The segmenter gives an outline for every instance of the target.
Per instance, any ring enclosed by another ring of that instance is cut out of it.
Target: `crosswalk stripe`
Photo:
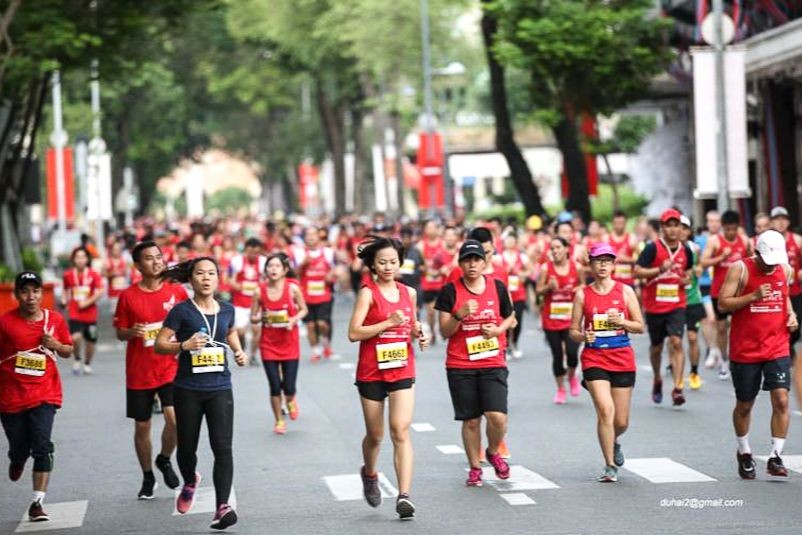
[[[411,424],[412,429],[418,432],[432,432],[436,430],[434,426],[429,423],[415,423]]]
[[[501,498],[505,500],[508,504],[513,506],[524,505],[534,505],[537,503],[531,498],[523,493],[504,493],[500,494]]]
[[[363,494],[362,482],[360,474],[347,474],[345,475],[327,476],[323,477],[324,482],[337,501],[341,501],[360,500],[364,499]],[[383,473],[378,474],[381,493],[384,498],[396,497],[398,492]]]
[[[782,455],[783,463],[788,470],[802,474],[802,455]],[[764,462],[768,461],[768,456],[755,456],[755,458]]]
[[[439,445],[435,447],[442,453],[447,455],[458,454],[464,454],[465,452],[463,448],[457,445]]]
[[[714,482],[716,479],[688,467],[669,458],[644,458],[640,459],[627,459],[623,468],[653,483],[661,484],[668,483],[709,482]]]
[[[15,530],[15,533],[23,533],[39,531],[76,528],[82,527],[88,506],[88,500],[83,500],[79,501],[44,504],[44,509],[50,517],[50,521],[44,522],[29,522],[27,511],[24,513],[21,521]]]
[[[351,370],[355,368],[355,364],[350,362],[344,362],[339,364],[339,368],[345,370]]]
[[[216,509],[216,502],[215,491],[213,487],[201,487],[196,490],[195,501],[192,508],[187,514],[215,513]],[[237,503],[236,494],[234,488],[232,487],[229,501],[229,505],[235,510]],[[173,516],[178,516],[179,514],[173,505]],[[180,493],[180,488],[175,491],[175,499]]]
[[[511,492],[531,490],[537,490],[556,489],[560,488],[557,484],[536,473],[521,465],[510,465],[511,474],[508,480],[497,479],[493,467],[484,467],[482,477],[484,482],[488,484],[500,492]]]

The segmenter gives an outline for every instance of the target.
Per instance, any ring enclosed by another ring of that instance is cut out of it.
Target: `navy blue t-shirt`
[[[231,389],[231,376],[227,357],[223,359],[222,371],[206,371],[200,374],[193,370],[193,355],[188,351],[180,351],[178,358],[178,368],[174,382],[175,386],[188,389],[210,391]],[[214,329],[214,315],[205,315],[208,322],[208,326],[203,320],[200,312],[190,299],[174,306],[162,324],[176,332],[176,340],[183,342],[189,339],[197,332],[208,329],[209,335]],[[220,303],[220,310],[217,316],[217,326],[214,338],[217,342],[227,343],[226,339],[230,330],[234,328],[235,309],[228,303]],[[208,363],[195,361],[195,370],[207,369]],[[209,345],[208,347],[222,347],[215,345]]]

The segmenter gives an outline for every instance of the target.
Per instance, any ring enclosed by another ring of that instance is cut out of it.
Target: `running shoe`
[[[299,415],[299,410],[297,402],[297,401],[293,400],[295,399],[287,401],[287,406],[289,414],[290,419],[294,421],[298,419]]]
[[[779,477],[788,477],[788,472],[786,468],[783,463],[782,459],[778,455],[769,458],[767,462],[767,473],[772,476]]]
[[[274,428],[274,433],[278,435],[282,435],[286,434],[287,429],[286,428],[286,424],[285,420],[281,419],[276,422]]]
[[[707,348],[706,358],[704,364],[705,368],[710,369],[714,368],[717,363],[718,358],[717,354],[718,350],[717,348]]]
[[[691,373],[688,380],[691,390],[699,390],[703,383],[699,374],[697,373]]]
[[[82,367],[80,361],[75,361],[72,366],[72,371],[73,375],[77,375],[76,376],[81,374]]]
[[[143,479],[141,487],[138,494],[138,500],[152,500],[154,497],[154,491],[158,488],[158,484],[154,478],[145,477]]]
[[[87,364],[86,363],[83,367],[83,374],[86,375],[91,375],[93,374],[93,370],[91,366]]]
[[[488,449],[486,452],[486,457],[491,465],[492,465],[495,471],[496,476],[500,479],[507,480],[510,476],[510,468],[508,464],[502,457],[499,453],[491,454]]]
[[[237,523],[238,518],[234,510],[227,504],[221,504],[217,509],[209,528],[216,530],[223,530]]]
[[[400,493],[397,499],[396,504],[396,511],[399,516],[399,520],[410,520],[414,517],[415,509],[414,504],[410,500],[409,495],[404,493]]]
[[[310,361],[313,363],[319,363],[321,359],[321,356],[318,354],[314,354],[310,357]]]
[[[514,360],[519,360],[523,357],[523,353],[520,349],[516,348],[511,352],[511,353]]]
[[[482,477],[482,468],[470,468],[468,478],[466,481],[466,486],[471,487],[479,487],[483,486]]]
[[[564,388],[559,388],[561,389],[558,389],[553,399],[554,403],[559,405],[567,403],[566,402],[566,392]]]
[[[323,355],[325,359],[330,359],[333,353],[333,352],[330,346],[325,346],[323,350]]]
[[[10,462],[9,467],[8,474],[9,478],[12,482],[16,482],[20,479],[24,472],[25,462],[19,463]]]
[[[614,466],[606,466],[602,474],[598,477],[597,481],[602,483],[617,482],[618,480],[617,475],[618,469]]]
[[[738,470],[739,475],[742,479],[753,480],[756,476],[756,464],[750,453],[742,454],[737,452]]]
[[[31,502],[28,512],[28,517],[31,522],[38,522],[49,521],[50,519],[47,513],[43,509],[41,502],[37,501]]]
[[[195,485],[189,485],[187,484],[183,485],[182,489],[176,501],[176,509],[179,514],[185,514],[191,510],[195,499],[195,493],[201,481],[201,476],[199,472],[196,472]]]
[[[578,397],[581,392],[581,384],[579,379],[575,376],[569,377],[569,381],[570,395],[573,397]]]
[[[506,460],[511,458],[511,455],[505,440],[502,440],[499,445],[498,452],[501,457]]]
[[[652,398],[653,402],[657,404],[661,404],[663,399],[663,395],[662,388],[663,384],[661,379],[655,379],[653,383]]]
[[[625,459],[622,448],[621,444],[615,441],[614,446],[614,455],[613,459],[616,467],[620,467],[624,465]]]
[[[686,401],[683,392],[682,388],[674,388],[672,391],[672,400],[673,406],[678,407],[683,405]]]
[[[731,376],[730,371],[728,366],[725,362],[721,367],[718,374],[719,379],[723,381],[729,380]]]
[[[365,468],[364,465],[360,471],[363,487],[363,494],[366,501],[371,507],[377,507],[381,505],[382,501],[382,497],[378,479],[378,474],[371,476],[366,475]]]
[[[155,464],[156,466],[162,474],[165,484],[171,489],[176,489],[180,484],[179,478],[174,471],[169,457],[165,457],[160,454],[156,456]]]

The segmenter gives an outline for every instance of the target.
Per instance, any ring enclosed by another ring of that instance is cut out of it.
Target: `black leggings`
[[[263,361],[263,365],[268,379],[271,396],[280,396],[282,392],[289,398],[294,397],[296,393],[296,383],[299,365],[299,360],[288,360],[286,361]]]
[[[214,456],[213,477],[217,506],[228,502],[233,480],[233,461],[232,446],[234,409],[233,394],[231,389],[212,391],[191,390],[174,386],[174,398],[177,432],[177,462],[185,484],[194,484],[197,461],[197,451],[202,420],[205,414],[211,448]]]
[[[576,368],[578,364],[578,352],[579,344],[570,339],[568,329],[562,330],[545,330],[546,337],[551,350],[553,360],[552,365],[554,377],[560,377],[566,374],[567,370],[564,364],[565,359],[569,368]],[[563,349],[563,342],[565,346]]]
[[[518,341],[522,332],[523,321],[523,317],[524,313],[527,308],[527,304],[526,301],[517,301],[513,303],[514,312],[517,324],[514,328],[512,333],[513,343],[518,350]]]

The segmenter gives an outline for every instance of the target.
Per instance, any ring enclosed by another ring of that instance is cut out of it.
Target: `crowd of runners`
[[[522,225],[507,221],[392,223],[380,215],[369,220],[346,218],[336,224],[302,219],[191,221],[168,225],[141,220],[128,232],[110,236],[102,258],[90,239],[72,252],[61,283],[61,311],[42,308],[42,274],[22,271],[15,279],[16,309],[0,317],[0,416],[9,446],[9,479],[19,481],[32,457],[33,499],[27,512],[31,521],[48,521],[43,504],[55,452],[50,433],[63,397],[57,359],[71,359],[72,374],[92,375],[100,307],[109,306],[117,339],[126,344],[126,414],[134,423],[134,448],[143,474],[138,499],[152,499],[157,486],[154,464],[168,488],[179,489],[175,510],[183,515],[192,508],[201,475],[196,469],[200,431],[205,419],[214,460],[213,478],[217,507],[211,527],[224,530],[238,521],[229,501],[234,471],[232,448],[234,407],[230,366],[262,365],[267,379],[265,399],[276,435],[284,435],[301,413],[297,398],[300,362],[318,363],[334,356],[332,339],[347,337],[357,360],[355,384],[365,421],[361,475],[365,499],[374,508],[382,502],[377,466],[387,415],[397,482],[396,512],[402,520],[415,517],[412,499],[413,452],[409,432],[415,405],[415,353],[425,348],[443,355],[455,420],[459,421],[469,469],[466,486],[482,486],[482,463],[490,464],[498,478],[509,479],[507,435],[508,361],[551,354],[542,372],[554,376],[554,391],[545,398],[560,406],[588,390],[598,417],[597,433],[604,464],[598,482],[615,482],[625,460],[621,438],[627,429],[637,366],[630,336],[648,332],[653,379],[650,399],[660,405],[668,391],[673,407],[686,404],[685,388],[704,389],[703,378],[732,381],[736,398],[733,417],[738,474],[746,480],[757,476],[749,440],[750,411],[761,388],[772,398],[771,449],[766,469],[772,477],[788,477],[781,457],[789,425],[789,391],[802,385],[800,365],[792,370],[802,299],[802,237],[791,231],[788,211],[779,206],[755,218],[752,237],[737,212],[709,212],[699,225],[673,208],[653,220],[616,213],[608,227],[565,212],[549,223],[534,215]],[[345,333],[332,329],[333,300],[352,293],[353,311]],[[524,323],[532,321],[543,334],[541,346],[521,344]],[[160,411],[164,422],[158,454],[153,458],[151,420]],[[302,337],[308,338],[309,354],[302,354]]]

